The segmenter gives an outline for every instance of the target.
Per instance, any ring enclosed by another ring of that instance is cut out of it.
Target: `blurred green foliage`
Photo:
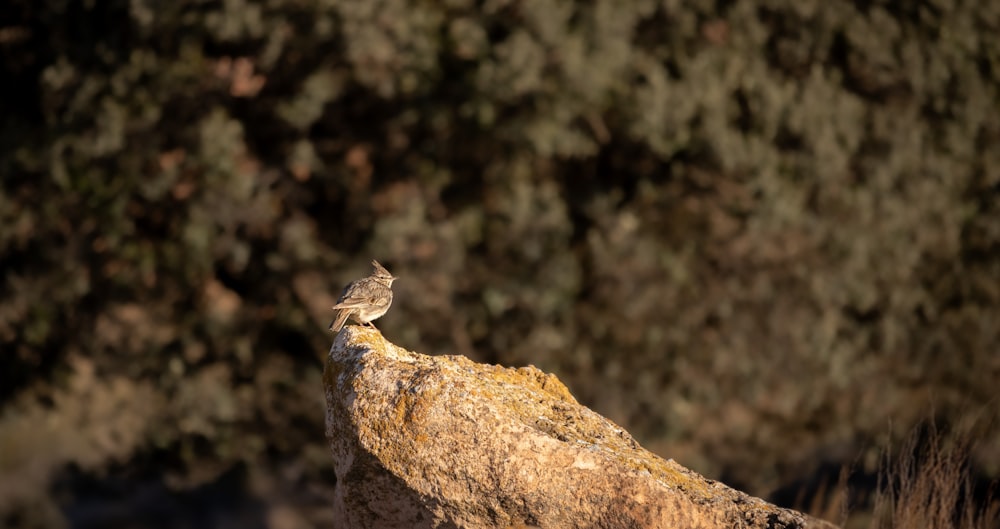
[[[864,447],[893,440],[931,412],[943,424],[966,428],[996,406],[1000,361],[1000,3],[951,0],[892,2],[606,0],[362,1],[87,2],[11,0],[0,9],[0,263],[0,518],[5,526],[48,527],[66,523],[58,506],[74,502],[73,486],[57,500],[51,488],[69,473],[137,480],[164,475],[172,491],[212,482],[237,465],[248,470],[248,494],[267,498],[269,512],[322,527],[332,476],[323,438],[324,409],[318,362],[332,338],[323,332],[334,296],[376,256],[398,276],[396,305],[379,324],[391,341],[425,353],[459,353],[509,365],[532,363],[558,374],[582,401],[625,426],[656,452],[760,494],[809,475],[823,460],[874,462]],[[972,463],[985,476],[1000,476],[1000,433],[989,427]]]

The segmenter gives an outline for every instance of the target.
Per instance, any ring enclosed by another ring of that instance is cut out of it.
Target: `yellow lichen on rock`
[[[334,508],[337,527],[508,527],[523,524],[545,528],[692,527],[822,527],[821,523],[795,512],[779,508],[702,477],[671,460],[665,460],[644,449],[624,429],[578,403],[558,379],[531,366],[515,368],[478,364],[459,356],[427,356],[407,351],[386,341],[378,331],[349,326],[339,334],[330,353],[324,377],[328,405],[327,435],[332,449],[337,480]]]

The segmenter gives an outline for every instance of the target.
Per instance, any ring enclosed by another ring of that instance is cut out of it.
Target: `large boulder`
[[[706,478],[642,448],[624,429],[580,404],[557,378],[532,367],[514,368],[477,364],[462,356],[428,356],[404,350],[385,340],[379,331],[353,326],[345,328],[337,337],[330,353],[324,376],[327,405],[327,435],[333,454],[337,482],[333,506],[337,528],[420,528],[443,527],[480,528],[538,527],[543,528],[828,528],[834,526],[773,505]]]

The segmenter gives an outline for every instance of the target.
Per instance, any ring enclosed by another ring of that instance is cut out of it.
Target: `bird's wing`
[[[350,309],[370,305],[373,297],[370,289],[362,288],[354,283],[352,283],[345,288],[337,302],[332,308],[335,309]]]
[[[332,307],[334,309],[349,309],[363,307],[371,305],[370,299],[366,297],[351,297],[353,298],[346,299],[339,302]]]

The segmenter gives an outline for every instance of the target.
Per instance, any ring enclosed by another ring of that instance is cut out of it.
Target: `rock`
[[[427,356],[407,351],[385,340],[378,331],[350,325],[338,335],[331,350],[324,375],[327,406],[327,437],[333,452],[335,471],[334,526],[346,528],[617,528],[834,528],[829,524],[768,503],[701,476],[670,460],[665,460],[642,448],[624,429],[578,403],[558,379],[533,367],[513,369],[475,363],[462,356]]]

